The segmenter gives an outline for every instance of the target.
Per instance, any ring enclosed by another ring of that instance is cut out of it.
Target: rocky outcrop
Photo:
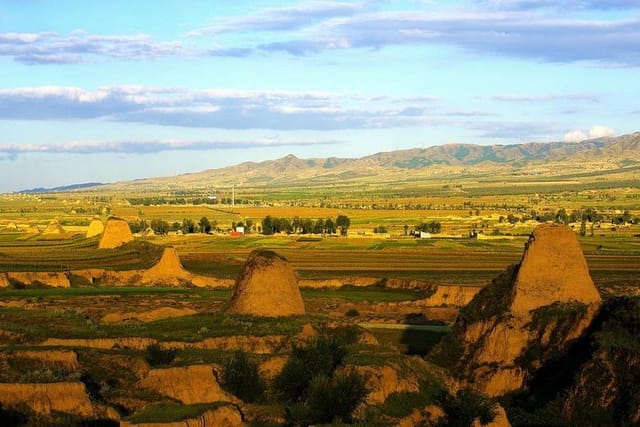
[[[153,267],[143,272],[141,280],[144,284],[151,285],[178,286],[191,282],[193,276],[184,269],[181,263],[176,249],[172,247],[168,247],[163,250],[161,258]]]
[[[274,252],[266,250],[255,250],[249,256],[234,286],[233,293],[229,302],[227,311],[231,313],[270,317],[275,317],[301,314],[305,313],[304,303],[301,296],[294,271],[286,260]]]
[[[213,373],[212,367],[208,365],[194,365],[191,366],[161,369],[154,369],[150,370],[145,378],[137,384],[141,387],[150,389],[185,404],[205,403],[222,401],[233,402],[238,400],[222,389],[219,384]]]
[[[125,220],[113,217],[108,219],[105,227],[99,242],[98,249],[111,249],[122,245],[134,239],[128,224]]]
[[[88,229],[86,233],[86,238],[90,238],[92,237],[101,235],[104,231],[104,225],[100,219],[98,218],[94,218],[90,223]]]
[[[69,288],[71,285],[69,280],[66,274],[62,272],[9,272],[5,274],[9,282],[9,283],[18,284],[22,286],[31,286],[35,285],[51,287]]]
[[[42,414],[49,414],[53,412],[60,412],[67,413],[79,416],[90,417],[94,415],[94,409],[89,398],[84,384],[80,382],[62,382],[58,383],[34,384],[0,384],[0,402],[4,408],[15,408],[25,405],[35,412]]]
[[[470,386],[487,395],[498,396],[524,387],[531,375],[545,363],[572,345],[587,329],[598,312],[600,298],[589,275],[585,260],[572,230],[565,226],[545,224],[536,228],[530,238],[519,266],[510,269],[480,291],[462,311],[451,334],[441,342],[432,355],[433,359],[447,366]]]
[[[166,422],[133,423],[126,421],[120,422],[120,427],[210,427],[208,426],[217,427],[241,427],[246,425],[243,421],[242,412],[234,405],[223,405],[212,409],[207,410],[203,414],[196,418],[185,419],[180,421]]]
[[[600,296],[590,276],[585,258],[576,237],[575,233],[570,227],[557,224],[545,224],[537,227],[531,235],[525,249],[514,285],[510,311],[515,315],[524,315],[531,311],[554,302],[566,302],[575,301],[587,304],[600,302]]]

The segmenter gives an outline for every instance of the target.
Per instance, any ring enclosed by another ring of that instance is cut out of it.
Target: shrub
[[[443,426],[460,427],[467,427],[473,424],[475,418],[479,419],[480,424],[484,425],[492,422],[496,415],[496,409],[497,403],[492,399],[486,396],[476,393],[469,389],[462,389],[454,396],[447,394],[440,402],[446,415],[445,419],[439,424]]]
[[[155,343],[148,346],[145,351],[145,360],[152,366],[157,366],[170,364],[175,358],[177,354],[178,350],[176,349],[163,349],[159,344]]]
[[[288,423],[294,425],[305,425],[317,423],[350,422],[352,418],[352,413],[364,399],[367,392],[363,378],[355,372],[340,371],[331,378],[324,376],[316,376],[311,380],[306,400],[295,404],[287,408],[286,415]]]
[[[265,385],[259,375],[257,364],[249,359],[245,352],[237,351],[229,358],[224,363],[222,376],[223,382],[223,386],[232,393],[244,401],[249,403],[254,402],[262,396],[265,389]]]
[[[346,355],[346,350],[343,344],[336,339],[329,337],[321,336],[306,347],[294,347],[291,356],[281,372],[274,380],[274,386],[276,393],[281,395],[285,400],[294,401],[300,398],[307,390],[312,379],[317,376],[330,376],[334,370],[342,361]]]
[[[356,309],[349,309],[345,314],[346,317],[358,317],[360,314],[358,310]]]

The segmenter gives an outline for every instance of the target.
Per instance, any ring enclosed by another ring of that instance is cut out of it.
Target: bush
[[[155,343],[150,345],[146,348],[145,355],[145,360],[152,366],[156,366],[167,365],[171,363],[175,358],[177,354],[178,350],[176,349],[163,349],[159,344]]]
[[[294,401],[300,398],[307,390],[312,379],[317,376],[331,376],[334,370],[342,361],[346,355],[346,350],[343,344],[336,339],[329,337],[321,336],[306,347],[294,347],[291,356],[281,372],[274,380],[274,386],[276,393],[281,395],[285,400]]]
[[[241,351],[237,351],[229,358],[224,362],[222,375],[223,383],[223,387],[244,401],[251,403],[259,399],[264,394],[265,386],[259,375],[257,364],[249,359],[245,353]]]
[[[356,309],[349,309],[345,314],[346,317],[358,317],[360,314],[358,310]]]
[[[287,422],[292,425],[305,425],[317,423],[350,422],[352,418],[352,414],[356,408],[364,399],[367,393],[364,380],[361,376],[354,372],[348,372],[341,371],[330,378],[326,376],[315,376],[310,383],[306,400],[288,407],[286,412]]]
[[[497,404],[495,400],[483,395],[476,393],[469,389],[464,389],[457,392],[456,396],[446,395],[440,402],[446,415],[445,419],[439,424],[443,426],[460,427],[467,427],[473,424],[474,421],[477,417],[482,425],[492,422],[496,415],[496,408]]]

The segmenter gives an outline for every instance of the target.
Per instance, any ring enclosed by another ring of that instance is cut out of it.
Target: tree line
[[[184,218],[182,222],[177,222],[169,223],[168,221],[160,219],[154,219],[149,222],[144,219],[141,219],[137,221],[129,222],[129,226],[133,234],[134,233],[144,232],[150,228],[156,235],[165,235],[170,232],[177,232],[179,231],[185,234],[200,233],[210,234],[213,231],[219,231],[218,225],[216,220],[210,220],[204,216],[196,223],[193,219]]]
[[[294,234],[335,234],[339,232],[342,235],[346,235],[350,226],[350,219],[344,215],[338,215],[335,220],[329,217],[325,219],[320,218],[315,221],[309,218],[303,218],[295,217],[291,219],[275,217],[269,215],[262,219],[261,233],[265,235],[271,235],[279,233]]]

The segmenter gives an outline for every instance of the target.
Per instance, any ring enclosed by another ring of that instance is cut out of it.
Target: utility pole
[[[235,185],[232,185],[232,207],[236,206],[235,205]]]

